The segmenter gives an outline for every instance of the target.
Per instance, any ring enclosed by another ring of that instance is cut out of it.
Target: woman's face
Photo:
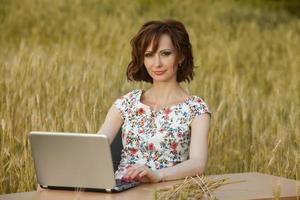
[[[171,40],[170,36],[166,34],[164,34],[160,37],[158,47],[156,52],[152,52],[152,43],[148,46],[144,54],[144,64],[149,75],[153,78],[153,83],[158,82],[176,82],[176,78],[178,66],[177,52],[176,51]]]

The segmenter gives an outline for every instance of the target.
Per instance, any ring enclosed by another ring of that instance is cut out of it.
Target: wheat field
[[[182,84],[192,94],[200,96],[207,102],[213,114],[209,138],[209,158],[206,174],[213,174],[256,171],[296,179],[300,179],[300,49],[300,19],[283,10],[270,9],[230,0],[218,1],[203,0],[199,1],[188,0],[162,1],[156,2],[148,0],[133,1],[101,0],[0,0],[0,166],[0,194],[33,190],[36,186],[36,180],[28,137],[29,132],[33,130],[96,133],[100,127],[108,109],[116,98],[135,88],[148,88],[150,84],[128,82],[125,75],[127,65],[130,60],[130,40],[146,20],[171,18],[183,21],[190,35],[196,66],[194,80],[189,84]]]

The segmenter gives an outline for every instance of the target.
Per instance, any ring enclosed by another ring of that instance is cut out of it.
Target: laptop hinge
[[[49,187],[46,185],[40,185],[41,188],[46,189]]]

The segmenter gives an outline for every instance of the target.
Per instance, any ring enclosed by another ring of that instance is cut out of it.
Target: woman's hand
[[[156,170],[158,171],[154,171],[148,168],[147,166],[143,165],[134,165],[130,167],[129,167],[126,173],[122,178],[122,180],[127,181],[136,180],[142,182],[148,182],[155,183],[159,182],[163,180],[163,176],[161,172],[162,171]]]

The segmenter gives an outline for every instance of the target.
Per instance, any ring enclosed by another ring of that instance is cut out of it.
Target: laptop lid
[[[81,188],[102,189],[109,189],[114,188],[116,184],[114,174],[109,142],[105,135],[94,134],[74,133],[46,132],[31,132],[29,136],[37,179],[38,183],[43,187]]]

